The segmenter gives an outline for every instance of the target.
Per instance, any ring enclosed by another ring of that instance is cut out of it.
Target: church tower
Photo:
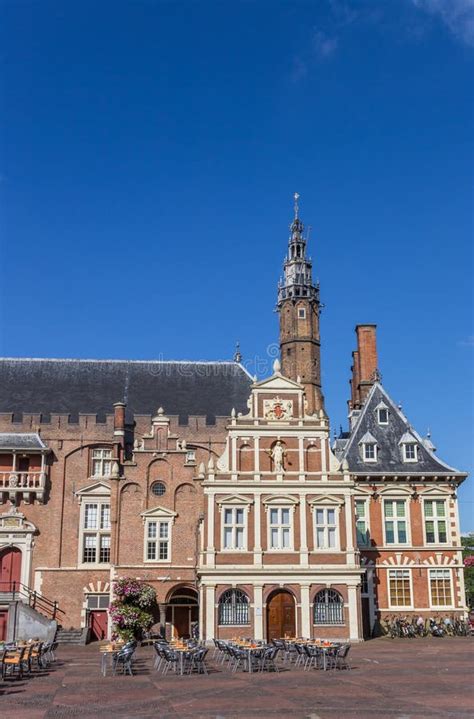
[[[304,225],[299,218],[298,193],[295,193],[294,218],[290,226],[288,254],[284,262],[284,276],[279,280],[277,309],[280,316],[280,343],[282,374],[293,380],[299,380],[305,386],[308,414],[324,408],[324,398],[321,390],[320,339],[319,318],[320,312],[319,285],[314,285],[312,277],[312,262],[306,255],[306,240],[303,235]]]

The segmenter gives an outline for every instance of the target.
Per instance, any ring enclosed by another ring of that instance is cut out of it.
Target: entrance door
[[[190,638],[190,607],[186,606],[173,606],[173,612],[174,616],[173,620],[175,636],[179,638]]]
[[[98,610],[92,610],[89,615],[90,641],[102,640],[106,637],[107,633],[107,612]]]
[[[267,631],[269,642],[273,639],[284,638],[285,636],[294,637],[296,633],[295,608],[295,604],[293,596],[285,590],[281,590],[272,595],[267,605]]]
[[[11,592],[20,589],[21,569],[21,550],[14,547],[10,547],[0,552],[0,591],[5,592]]]
[[[6,640],[7,636],[7,628],[8,614],[8,610],[6,609],[4,610],[0,610],[0,641]]]

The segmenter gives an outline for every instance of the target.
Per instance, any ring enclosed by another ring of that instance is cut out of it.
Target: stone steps
[[[83,636],[84,632],[83,629],[67,629],[59,628],[56,637],[56,641],[61,644],[84,644]]]

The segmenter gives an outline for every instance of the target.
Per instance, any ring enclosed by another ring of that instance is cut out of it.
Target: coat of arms
[[[285,400],[278,397],[276,399],[268,400],[264,400],[264,417],[269,420],[280,421],[291,418],[293,405],[292,400]]]

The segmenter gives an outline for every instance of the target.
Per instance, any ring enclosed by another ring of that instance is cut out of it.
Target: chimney
[[[376,343],[376,324],[364,324],[362,325],[357,325],[355,329],[357,338],[357,349],[353,354],[352,378],[351,383],[352,405],[352,409],[360,409],[376,379],[376,371],[378,365]]]
[[[126,405],[122,402],[114,403],[114,436],[119,437],[123,437],[125,433],[125,409]]]

